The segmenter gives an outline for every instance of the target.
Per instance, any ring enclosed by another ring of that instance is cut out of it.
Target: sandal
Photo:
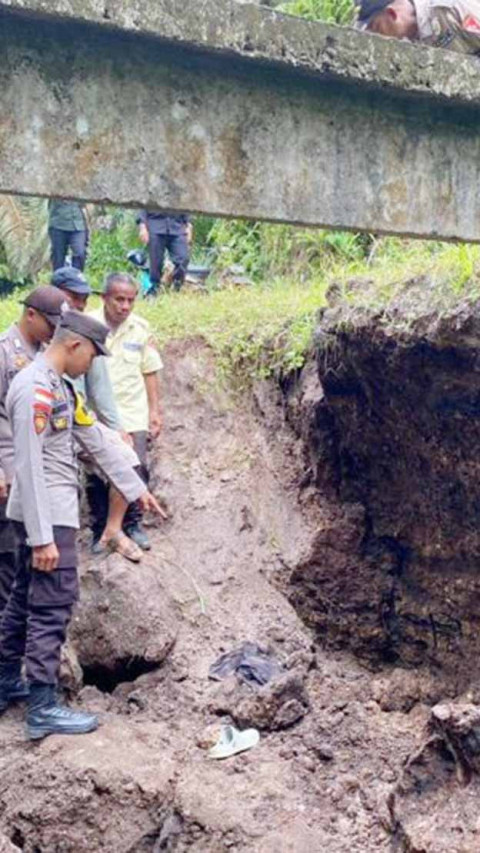
[[[115,536],[112,537],[105,543],[109,553],[117,553],[134,563],[138,563],[141,561],[143,554],[142,550],[126,535],[122,532],[118,532]]]

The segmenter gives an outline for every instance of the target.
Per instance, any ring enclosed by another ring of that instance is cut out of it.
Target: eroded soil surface
[[[258,386],[252,399],[234,402],[214,387],[211,358],[201,343],[171,345],[165,354],[165,430],[154,451],[154,484],[172,513],[171,521],[151,529],[153,548],[139,568],[113,557],[95,564],[83,549],[83,599],[74,623],[64,679],[77,702],[101,714],[100,730],[85,737],[51,737],[36,746],[24,741],[23,709],[14,707],[0,721],[0,852],[67,853],[166,851],[257,851],[263,853],[418,851],[472,851],[480,849],[477,777],[460,778],[455,756],[439,735],[429,743],[431,705],[458,695],[455,681],[430,667],[413,669],[400,660],[388,661],[371,637],[377,613],[349,618],[337,636],[325,616],[316,624],[304,598],[317,596],[314,612],[324,614],[335,573],[350,577],[351,590],[344,589],[346,607],[359,591],[358,561],[365,530],[365,508],[360,501],[340,501],[331,474],[320,477],[321,459],[316,418],[329,419],[318,403],[323,396],[313,362],[284,394],[272,385]],[[208,680],[209,666],[223,653],[248,640],[270,647],[284,667],[281,677],[262,689],[240,684],[234,676],[221,683]],[[214,722],[233,722],[241,728],[254,724],[261,732],[260,744],[251,751],[222,762],[209,761],[199,744],[203,730]],[[314,583],[320,565],[326,566],[320,590]]]

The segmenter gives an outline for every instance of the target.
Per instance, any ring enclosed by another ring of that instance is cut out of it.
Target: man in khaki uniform
[[[385,36],[422,42],[434,46],[471,54],[480,53],[480,0],[389,0],[357,0],[358,11],[358,25],[365,30]]]
[[[107,343],[111,357],[106,362],[123,429],[131,435],[134,448],[140,460],[141,465],[140,474],[148,484],[147,451],[148,436],[157,437],[161,428],[161,419],[159,395],[159,373],[163,365],[159,354],[153,342],[147,321],[133,313],[134,306],[138,293],[137,283],[126,273],[112,273],[106,278],[103,295],[103,307],[90,315],[110,328]],[[145,551],[150,548],[148,538],[141,526],[142,514],[140,507],[136,504],[129,507],[124,522],[124,532]],[[105,499],[101,496],[102,484],[97,482],[99,504],[95,513],[99,524],[103,523],[101,509]]]

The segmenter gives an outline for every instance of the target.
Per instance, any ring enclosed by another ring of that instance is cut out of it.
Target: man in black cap
[[[138,545],[123,531],[123,523],[128,506],[118,492],[112,488],[108,489],[108,512],[104,504],[100,507],[98,501],[98,478],[86,465],[87,477],[86,493],[90,511],[93,536],[92,552],[100,557],[114,550],[129,560],[138,563],[142,558],[142,552]],[[75,382],[77,390],[81,392],[101,423],[121,436],[128,445],[133,445],[130,437],[123,429],[105,359],[96,357],[87,373]],[[63,267],[55,271],[52,277],[52,285],[62,290],[71,308],[83,312],[87,306],[88,299],[92,292],[90,285],[82,272],[72,267]],[[103,484],[104,492],[108,488]]]
[[[63,295],[53,287],[48,286],[37,288],[29,294],[23,302],[23,311],[21,319],[0,336],[0,614],[3,612],[9,597],[16,570],[17,543],[13,526],[5,516],[6,503],[14,472],[14,458],[13,437],[5,406],[6,396],[13,378],[34,359],[42,344],[49,341],[60,318],[62,308],[66,308]]]
[[[192,228],[189,218],[186,214],[179,214],[159,213],[146,210],[141,210],[137,219],[140,240],[149,247],[150,263],[150,275],[151,289],[148,293],[155,294],[158,290],[162,278],[165,255],[167,250],[174,266],[172,279],[175,290],[180,290],[184,282],[189,262],[189,244],[191,240]]]
[[[85,373],[96,356],[108,354],[105,344],[108,329],[90,317],[75,311],[67,311],[62,317],[49,347],[14,379],[8,393],[6,406],[14,438],[15,472],[7,508],[7,516],[16,522],[22,542],[19,563],[14,585],[0,625],[0,711],[4,710],[17,692],[23,655],[29,687],[27,727],[30,739],[40,739],[51,733],[76,734],[92,731],[99,724],[96,716],[71,710],[58,704],[55,691],[58,675],[61,649],[78,591],[75,534],[79,526],[78,481],[75,445],[79,446],[128,501],[140,500],[145,509],[161,510],[120,449],[105,439],[104,431],[64,375],[74,379]]]
[[[52,276],[51,284],[65,292],[65,297],[72,309],[80,311],[85,311],[89,297],[93,292],[83,272],[74,267],[64,266],[55,270]]]
[[[414,41],[418,40],[429,45],[446,48],[460,52],[476,54],[480,52],[480,0],[355,0],[359,8],[358,17],[358,26],[380,35]]]
[[[79,270],[83,270],[85,265],[88,241],[88,229],[84,209],[79,203],[53,199],[49,203],[49,233],[51,244],[51,259],[53,271],[64,266],[69,248],[72,255],[72,265]]]

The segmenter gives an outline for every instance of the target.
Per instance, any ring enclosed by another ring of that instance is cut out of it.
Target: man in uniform
[[[159,372],[163,367],[161,359],[152,339],[147,321],[132,312],[138,293],[138,286],[132,277],[124,273],[113,273],[106,277],[103,296],[103,307],[92,313],[93,317],[107,326],[109,330],[107,341],[111,356],[107,364],[115,397],[121,416],[123,426],[132,437],[134,448],[140,460],[142,477],[148,482],[147,452],[148,436],[157,437],[161,428],[161,418],[159,394]],[[150,548],[149,540],[141,525],[142,515],[141,509],[137,504],[129,507],[124,522],[124,532],[145,551]],[[97,486],[100,510],[101,482]]]
[[[480,0],[356,0],[359,9],[358,24],[362,28],[381,35],[422,42],[433,46],[447,48],[458,52],[475,54],[480,52]]]
[[[152,212],[142,209],[137,219],[140,240],[149,247],[151,290],[148,292],[153,294],[157,292],[162,278],[165,252],[168,252],[174,267],[172,280],[175,290],[180,290],[184,282],[189,262],[189,243],[191,239],[191,224],[187,215],[178,215]]]
[[[34,359],[40,347],[51,339],[56,325],[60,319],[61,311],[65,304],[63,295],[53,287],[48,286],[35,288],[23,301],[24,309],[19,322],[12,325],[0,338],[0,616],[8,600],[16,570],[16,559],[17,543],[12,523],[7,520],[5,512],[8,495],[14,472],[14,457],[13,438],[5,407],[6,396],[13,378]]]
[[[97,465],[128,501],[140,500],[145,508],[159,510],[158,505],[119,449],[105,438],[105,433],[71,385],[62,378],[66,375],[74,379],[86,372],[95,356],[108,354],[104,343],[109,330],[93,319],[72,310],[63,314],[50,346],[14,379],[7,396],[7,412],[12,425],[15,454],[15,473],[7,508],[7,516],[16,522],[22,539],[21,556],[13,588],[0,625],[0,710],[4,710],[14,696],[24,655],[29,688],[27,728],[30,739],[38,739],[52,733],[76,734],[92,731],[99,723],[94,715],[74,711],[58,704],[55,693],[62,647],[73,605],[78,596],[75,537],[79,525],[78,480],[74,442],[90,455]]]
[[[85,265],[88,241],[88,229],[84,209],[80,204],[61,200],[49,200],[49,233],[51,244],[51,260],[53,270],[64,267],[69,247],[72,255],[72,265],[79,270],[83,270]]]
[[[93,536],[92,552],[100,557],[113,550],[133,562],[141,562],[142,550],[122,530],[125,514],[128,506],[120,494],[114,489],[110,488],[108,503],[108,515],[106,515],[103,500],[99,509],[97,498],[97,488],[98,476],[91,473],[87,464],[86,492],[90,510]],[[123,429],[113,391],[105,358],[100,357],[94,359],[89,371],[77,380],[76,386],[86,399],[88,406],[93,409],[99,421],[122,437],[131,446],[132,442],[129,435]],[[84,273],[73,267],[62,267],[54,272],[51,281],[53,286],[61,290],[70,307],[83,312],[87,306],[88,298],[93,293]]]

